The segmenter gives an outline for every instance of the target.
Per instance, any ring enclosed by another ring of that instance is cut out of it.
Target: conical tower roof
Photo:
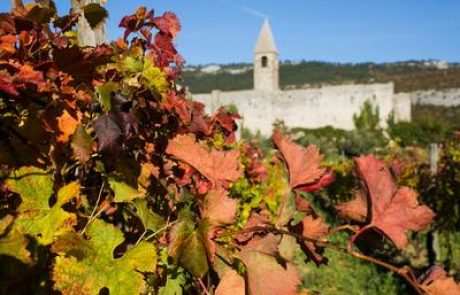
[[[278,49],[277,49],[271,29],[270,25],[267,19],[265,19],[260,32],[259,37],[254,50],[254,53],[278,53]]]

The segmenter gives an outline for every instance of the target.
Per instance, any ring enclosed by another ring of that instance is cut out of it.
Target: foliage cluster
[[[387,243],[400,250],[408,246],[408,233],[423,231],[435,218],[432,210],[418,202],[415,190],[397,184],[393,171],[385,162],[371,155],[355,158],[356,183],[353,198],[334,207],[341,224],[335,227],[329,225],[306,197],[307,192],[318,192],[333,182],[334,176],[330,168],[321,166],[322,156],[316,146],[301,147],[277,128],[272,137],[273,147],[265,154],[258,146],[235,140],[237,114],[225,108],[210,116],[206,115],[202,104],[186,99],[185,94],[177,85],[183,61],[172,43],[182,27],[171,11],[159,15],[142,7],[121,20],[120,27],[125,29],[124,38],[89,49],[76,45],[74,27],[79,16],[74,14],[58,18],[54,5],[45,5],[40,2],[24,5],[18,0],[17,6],[11,13],[0,14],[0,126],[1,138],[0,251],[1,269],[0,286],[2,293],[123,294],[153,293],[158,294],[297,294],[300,283],[294,253],[304,253],[303,261],[323,267],[329,259],[323,254],[325,248],[383,267],[398,274],[419,294],[460,294],[460,286],[441,268],[435,266],[419,277],[410,269],[397,267],[370,255],[366,250]],[[333,239],[339,233],[345,233],[343,241]]]

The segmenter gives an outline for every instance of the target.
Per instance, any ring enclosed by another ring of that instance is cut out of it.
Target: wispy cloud
[[[270,16],[258,10],[241,5],[225,0],[218,0],[221,2],[234,7],[235,8],[239,9],[239,10],[257,17],[264,19],[270,19]]]

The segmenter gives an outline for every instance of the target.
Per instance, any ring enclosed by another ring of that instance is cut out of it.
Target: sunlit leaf
[[[147,288],[142,273],[155,271],[157,256],[154,246],[146,242],[142,242],[131,248],[119,258],[114,258],[114,249],[123,242],[123,234],[118,228],[101,220],[95,220],[88,228],[87,232],[88,240],[83,239],[75,233],[73,239],[69,236],[58,237],[52,248],[58,255],[55,260],[51,278],[54,282],[54,289],[66,294],[98,295],[103,288],[107,288],[111,295],[126,295],[143,293]]]

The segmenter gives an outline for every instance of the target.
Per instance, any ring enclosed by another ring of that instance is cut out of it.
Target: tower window
[[[268,59],[267,56],[262,56],[261,62],[261,66],[263,67],[267,67],[268,63]]]

